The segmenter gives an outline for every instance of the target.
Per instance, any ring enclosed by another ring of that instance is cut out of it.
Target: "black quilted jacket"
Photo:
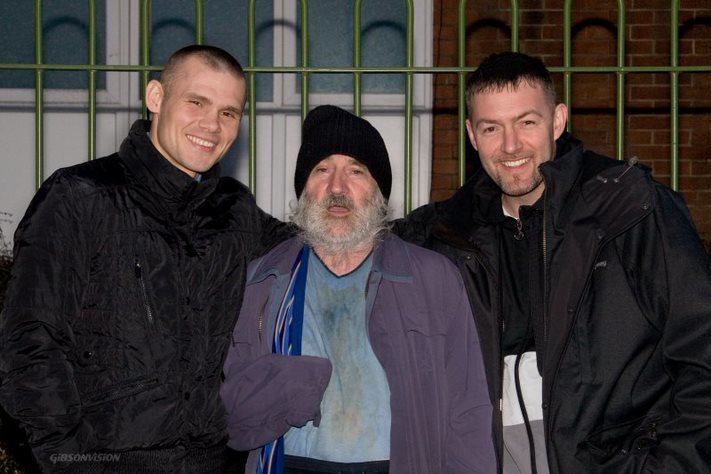
[[[16,233],[14,267],[0,326],[0,403],[26,429],[33,451],[43,469],[53,470],[61,465],[57,454],[123,452],[162,449],[185,453],[222,445],[226,435],[224,410],[218,394],[224,355],[242,300],[247,263],[287,236],[286,226],[259,210],[249,190],[232,178],[219,178],[217,166],[205,174],[199,183],[168,163],[153,147],[147,135],[150,123],[138,120],[117,154],[57,171],[40,187]],[[77,462],[69,470],[80,469]]]

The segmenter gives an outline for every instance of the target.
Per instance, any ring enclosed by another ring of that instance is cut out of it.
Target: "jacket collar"
[[[558,234],[563,234],[565,229],[572,221],[590,228],[595,228],[601,238],[605,235],[616,235],[650,211],[652,207],[652,180],[648,168],[642,165],[628,165],[625,161],[614,160],[583,149],[583,144],[566,133],[557,141],[557,152],[555,160],[545,163],[540,168],[546,182],[545,203],[552,228]]]
[[[580,181],[584,160],[583,155],[584,149],[580,141],[571,137],[566,131],[556,142],[556,154],[554,159],[544,163],[539,168],[545,183],[545,190],[543,196],[544,205],[550,220],[550,225],[555,229],[562,229],[567,219],[562,218],[562,214],[573,209],[573,205],[571,193],[575,186]]]
[[[543,164],[540,169],[546,183],[545,203],[554,229],[562,230],[571,217],[571,213],[579,202],[578,196],[584,200],[592,215],[611,200],[601,187],[607,183],[606,192],[613,191],[618,198],[617,206],[605,207],[604,218],[600,223],[611,232],[629,222],[635,209],[648,208],[651,202],[648,183],[650,179],[644,166],[637,166],[623,177],[624,183],[614,183],[614,179],[627,168],[624,162],[613,160],[585,150],[581,142],[566,132],[556,141],[556,158]],[[459,241],[463,246],[471,242],[472,238],[488,227],[502,224],[505,220],[501,207],[501,190],[481,167],[450,199],[439,204],[439,218],[434,228],[435,234],[441,235],[446,233],[448,242]],[[611,190],[611,183],[622,184]],[[576,195],[577,188],[582,191],[581,197]]]
[[[128,136],[123,142],[119,151],[119,155],[142,194],[153,196],[152,202],[159,201],[173,218],[195,208],[207,198],[215,189],[219,180],[220,168],[217,164],[203,174],[200,183],[174,166],[158,152],[151,141],[149,135],[151,122],[146,120],[137,120],[133,125]]]
[[[401,282],[409,282],[413,280],[413,272],[405,242],[387,231],[378,241],[373,252],[373,272],[382,274],[383,279]],[[289,273],[299,251],[303,245],[303,240],[299,237],[294,237],[279,245],[266,255],[252,264],[248,273],[248,284],[259,282],[270,276],[281,276]]]
[[[450,227],[463,235],[470,235],[472,230],[485,225],[499,224],[505,220],[502,209],[501,190],[482,167],[447,201],[442,206],[442,218]],[[546,192],[549,198],[547,202],[563,203],[574,185],[582,167],[582,144],[566,133],[556,143],[556,155],[555,159],[542,164],[540,168],[546,183]]]

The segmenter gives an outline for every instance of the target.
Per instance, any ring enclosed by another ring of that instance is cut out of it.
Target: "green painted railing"
[[[309,0],[300,0],[301,27],[301,51],[300,66],[256,66],[256,0],[249,0],[248,65],[245,69],[249,82],[249,123],[251,131],[249,141],[249,185],[254,193],[256,186],[256,74],[261,73],[277,74],[294,73],[301,75],[301,115],[302,121],[309,109],[309,78],[311,74],[332,73],[352,74],[354,78],[354,105],[356,114],[362,114],[362,78],[364,74],[404,74],[406,79],[405,96],[404,193],[405,213],[412,208],[413,79],[415,74],[458,74],[459,158],[459,183],[465,180],[466,113],[466,74],[475,68],[466,64],[466,24],[467,0],[460,0],[458,31],[458,65],[454,67],[427,67],[414,65],[414,11],[413,0],[405,0],[407,8],[406,29],[406,65],[394,67],[367,67],[362,65],[361,27],[362,21],[362,0],[355,0],[353,67],[317,67],[309,65]],[[624,153],[625,123],[625,76],[634,73],[669,73],[671,80],[671,185],[678,190],[679,172],[679,74],[711,71],[711,66],[679,66],[679,0],[670,1],[671,59],[669,66],[625,66],[626,21],[624,0],[618,0],[617,30],[617,60],[615,66],[582,67],[573,65],[572,42],[572,0],[564,0],[564,55],[562,67],[550,67],[551,72],[564,74],[564,101],[570,108],[574,85],[571,77],[580,73],[612,74],[616,75],[616,143],[617,157],[622,158]],[[89,0],[89,53],[88,64],[45,64],[43,60],[42,0],[34,0],[35,42],[35,63],[0,63],[0,70],[32,70],[35,74],[35,184],[38,188],[44,178],[44,87],[43,78],[45,70],[84,71],[89,75],[88,98],[89,107],[88,142],[89,160],[96,157],[97,72],[140,72],[141,87],[144,91],[151,72],[161,70],[161,65],[150,65],[151,0],[140,0],[140,57],[138,65],[107,65],[97,64],[96,0]],[[520,10],[518,0],[511,0],[511,50],[519,50],[519,32]],[[204,36],[204,0],[195,0],[196,43],[202,43]],[[143,99],[142,115],[147,118],[147,110]]]
[[[686,72],[711,72],[711,66],[679,67],[679,0],[670,0],[671,62],[670,66],[635,67],[625,66],[625,45],[627,37],[626,28],[626,10],[624,0],[618,0],[617,31],[617,65],[613,67],[574,67],[572,47],[572,18],[573,0],[564,0],[564,63],[562,68],[550,67],[551,72],[563,72],[564,82],[564,101],[571,112],[567,126],[572,131],[572,97],[573,89],[572,76],[577,73],[594,73],[607,74],[614,73],[616,78],[616,154],[618,159],[624,159],[625,137],[625,75],[632,73],[669,73],[671,78],[671,104],[670,108],[671,124],[671,187],[677,191],[679,187],[679,74]],[[466,110],[465,93],[465,72],[470,69],[465,67],[466,47],[466,10],[467,0],[460,0],[459,13],[459,117],[460,128],[459,139],[459,180],[462,185],[465,179],[465,146],[466,132],[464,128],[464,122]],[[511,0],[511,50],[518,51],[518,45],[520,12],[517,0]],[[441,68],[434,68],[439,72],[443,72]]]
[[[617,66],[616,77],[617,81],[616,96],[616,119],[617,123],[616,144],[616,154],[618,159],[624,159],[624,147],[625,117],[624,110],[625,88],[625,74],[630,70],[625,68],[626,17],[626,13],[624,0],[618,0],[617,37]],[[573,57],[572,46],[572,0],[565,0],[564,9],[564,102],[572,112],[572,61]],[[567,126],[568,131],[572,131],[572,120],[568,120]]]
[[[92,160],[96,158],[96,113],[97,109],[96,96],[96,77],[97,71],[94,69],[89,69],[89,128],[88,141],[89,159]],[[96,44],[97,40],[96,21],[91,21],[89,25],[89,62],[91,66],[96,66]],[[96,19],[96,0],[89,0],[89,18]]]
[[[35,70],[36,83],[35,90],[35,187],[39,188],[44,178],[44,143],[43,139],[44,131],[44,124],[43,119],[44,115],[43,84],[43,76],[44,70],[39,68]],[[42,26],[42,0],[35,0],[34,14],[35,16],[35,59],[37,66],[43,63],[42,47],[43,43]]]
[[[256,0],[250,0],[248,14],[248,69],[249,85],[248,89],[250,110],[249,119],[249,181],[248,185],[254,194],[256,194],[256,149],[257,139],[256,108],[252,104],[257,104],[256,93],[256,72],[253,71],[256,66]]]

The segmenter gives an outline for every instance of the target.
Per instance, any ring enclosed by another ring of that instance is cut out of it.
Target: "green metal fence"
[[[309,65],[309,0],[300,0],[300,11],[302,20],[301,37],[302,43],[300,65],[293,67],[260,67],[256,66],[255,0],[249,0],[249,28],[248,63],[245,69],[249,77],[250,128],[249,149],[249,186],[254,192],[256,185],[256,78],[257,73],[281,74],[286,73],[297,73],[301,75],[301,118],[305,116],[309,107],[309,78],[312,74],[329,73],[353,74],[355,113],[360,114],[362,110],[362,78],[364,74],[378,73],[405,74],[405,164],[404,209],[407,214],[412,206],[412,166],[413,78],[415,74],[458,74],[459,113],[459,182],[465,180],[465,138],[464,121],[466,116],[465,93],[466,73],[475,68],[466,65],[466,22],[467,0],[459,0],[458,65],[454,67],[426,67],[413,65],[414,35],[414,11],[413,0],[403,0],[406,4],[406,65],[402,67],[362,67],[361,32],[362,0],[355,0],[353,65],[349,67],[314,67]],[[111,65],[97,64],[96,0],[87,0],[89,7],[89,63],[81,65],[47,64],[43,61],[42,0],[34,0],[35,46],[35,63],[0,64],[0,70],[32,70],[35,75],[35,184],[38,188],[44,178],[43,120],[44,114],[43,75],[46,70],[68,70],[85,71],[89,77],[88,156],[93,160],[96,156],[97,73],[101,71],[140,72],[141,84],[144,88],[151,72],[161,70],[161,65],[150,65],[151,32],[151,0],[140,0],[140,65]],[[617,79],[616,105],[617,133],[617,157],[623,157],[625,129],[625,76],[632,73],[668,73],[671,78],[671,185],[678,190],[679,159],[679,73],[711,72],[711,66],[679,66],[679,0],[670,0],[671,62],[666,66],[631,67],[625,65],[626,34],[617,34],[617,65],[608,67],[577,67],[573,65],[572,44],[572,20],[573,0],[564,0],[564,61],[562,67],[551,67],[550,71],[563,73],[564,102],[571,108],[573,75],[581,73],[615,74]],[[518,50],[521,9],[518,0],[511,0],[511,50]],[[202,43],[204,34],[204,0],[195,0],[196,43]],[[626,31],[625,1],[618,0],[617,28],[620,33]],[[143,115],[147,114],[144,102]]]

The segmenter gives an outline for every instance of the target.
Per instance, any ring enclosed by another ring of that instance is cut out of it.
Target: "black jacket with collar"
[[[545,255],[545,297],[543,341],[537,344],[543,379],[543,409],[551,473],[633,472],[698,473],[711,470],[711,260],[703,248],[680,195],[653,180],[646,169],[584,151],[582,144],[566,134],[557,141],[557,157],[541,166],[546,185],[544,197]],[[467,287],[480,337],[493,407],[500,407],[502,375],[500,342],[502,330],[500,266],[499,243],[504,230],[500,190],[482,169],[449,200],[421,207],[394,226],[400,236],[445,254],[457,264]],[[494,416],[494,435],[501,450],[501,411]]]
[[[217,165],[203,175],[200,183],[176,168],[159,154],[148,138],[149,122],[137,121],[117,154],[57,171],[40,187],[17,231],[12,275],[0,324],[0,403],[26,429],[34,453],[43,470],[61,468],[62,454],[122,452],[125,460],[129,452],[162,449],[174,452],[176,458],[224,444],[226,435],[225,414],[219,395],[223,360],[242,300],[247,263],[287,236],[285,225],[259,210],[249,190],[232,178],[220,178]],[[87,464],[75,463],[66,467],[75,472]],[[164,465],[165,472],[176,472],[181,468]]]

